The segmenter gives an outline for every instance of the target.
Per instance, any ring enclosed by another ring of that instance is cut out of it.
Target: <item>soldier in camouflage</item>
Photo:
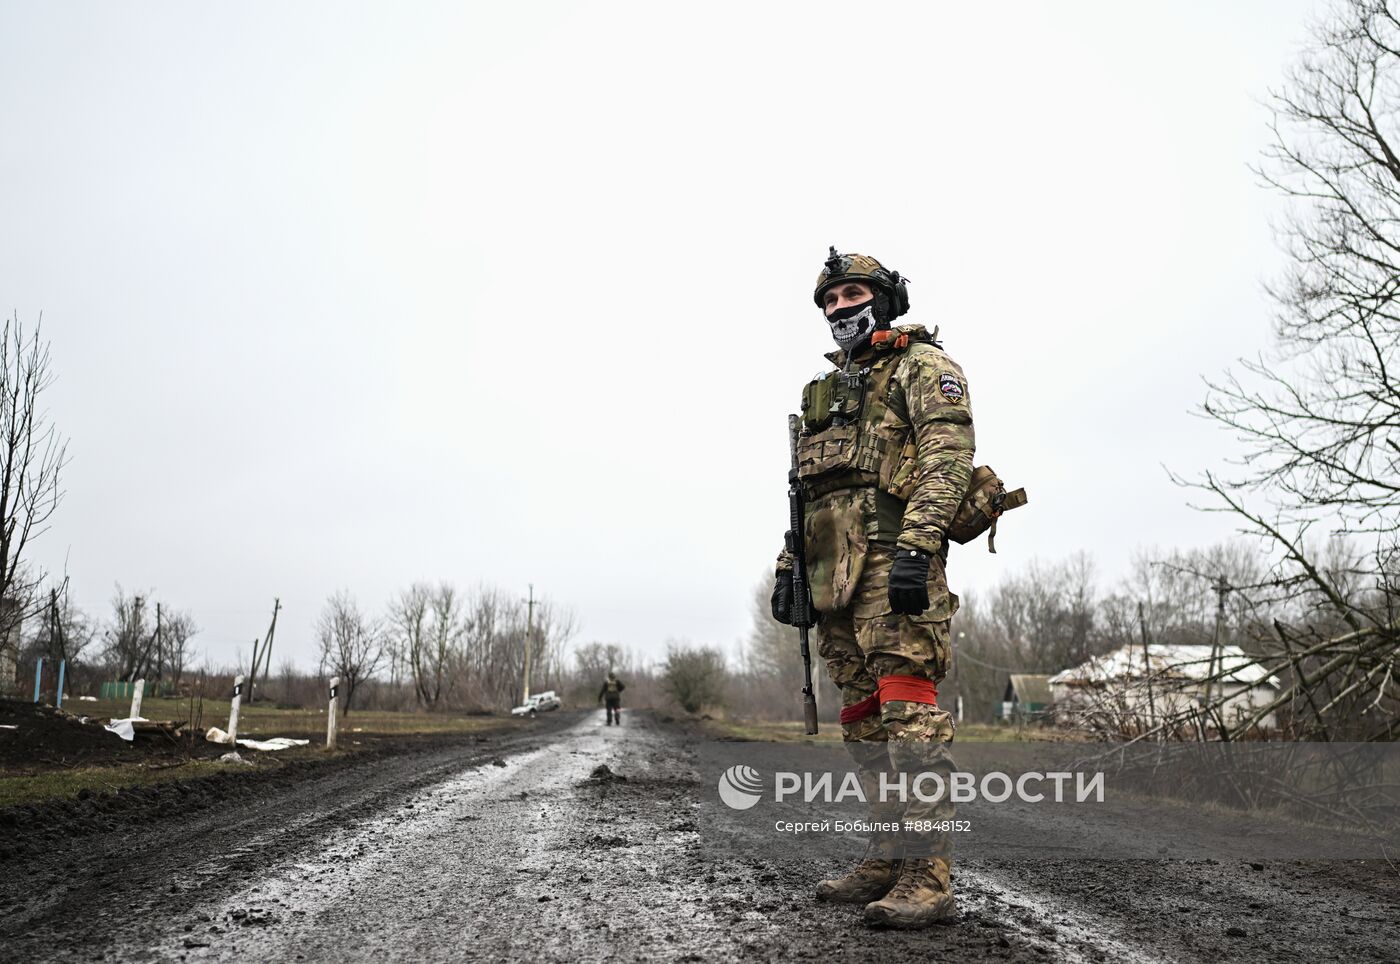
[[[946,584],[947,529],[968,488],[973,470],[974,438],[967,381],[962,371],[922,325],[891,326],[908,308],[906,281],[871,257],[832,250],[814,290],[839,349],[827,356],[836,369],[819,375],[803,389],[802,429],[798,439],[798,474],[806,500],[804,540],[813,607],[818,611],[817,648],[842,696],[841,726],[871,800],[876,800],[880,773],[951,772],[952,715],[938,706],[936,688],[947,672],[951,656],[950,621],[959,603]],[[872,837],[873,850],[848,875],[819,883],[818,899],[865,904],[866,921],[880,926],[921,927],[951,915],[950,856],[946,834],[909,829],[952,817],[949,802],[924,803],[911,797],[909,803],[874,803],[872,819],[876,824],[904,820],[904,832]],[[772,603],[775,618],[791,623],[793,602],[791,556],[785,551],[779,558]]]
[[[606,708],[606,725],[620,725],[620,695],[625,686],[617,677],[614,671],[609,670],[600,690],[599,697],[599,702],[605,702]]]

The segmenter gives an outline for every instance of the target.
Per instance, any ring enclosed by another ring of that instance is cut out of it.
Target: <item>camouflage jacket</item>
[[[824,611],[839,605],[844,583],[853,582],[868,544],[895,545],[942,556],[945,546],[944,534],[970,484],[975,443],[967,382],[961,369],[921,326],[913,325],[876,333],[878,341],[849,359],[840,350],[826,356],[839,370],[818,375],[803,391],[803,429],[798,441],[799,474],[806,499],[805,544],[815,606]],[[792,564],[785,551],[779,560],[780,569]]]

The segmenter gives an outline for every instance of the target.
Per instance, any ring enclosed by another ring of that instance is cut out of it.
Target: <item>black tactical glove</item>
[[[895,552],[895,556],[888,582],[888,594],[892,613],[918,616],[928,609],[930,604],[927,586],[928,574],[931,556],[917,549],[899,548]]]
[[[775,574],[775,583],[771,599],[772,615],[777,621],[792,626],[793,591],[793,570],[778,570]]]

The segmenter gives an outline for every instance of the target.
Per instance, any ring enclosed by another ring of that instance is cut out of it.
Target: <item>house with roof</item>
[[[1047,720],[1051,713],[1052,695],[1048,675],[1024,674],[1009,674],[1001,702],[996,709],[996,719],[1017,722],[1029,722]]]
[[[1058,721],[1069,724],[1110,721],[1133,721],[1149,728],[1170,719],[1184,722],[1210,702],[1228,726],[1247,721],[1276,698],[1281,683],[1237,645],[1192,645],[1160,644],[1148,646],[1129,644],[1053,675],[1048,680]],[[1260,719],[1259,726],[1268,730],[1276,725],[1273,712]]]

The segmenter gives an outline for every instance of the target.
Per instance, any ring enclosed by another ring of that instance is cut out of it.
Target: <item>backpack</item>
[[[960,544],[966,544],[989,530],[988,544],[989,552],[996,553],[994,541],[998,519],[1004,512],[1027,504],[1028,500],[1024,487],[1008,492],[1004,483],[989,466],[979,466],[974,469],[968,490],[957,510],[947,532],[948,538]]]

